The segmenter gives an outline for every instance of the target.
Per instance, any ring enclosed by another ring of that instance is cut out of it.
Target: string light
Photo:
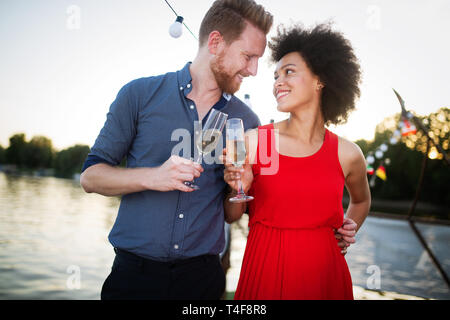
[[[181,36],[182,34],[182,27],[183,17],[179,16],[178,16],[176,20],[169,28],[169,33],[172,37],[177,38]]]
[[[390,165],[391,161],[389,158],[383,159],[390,146],[389,145],[395,145],[400,141],[402,137],[411,136],[411,140],[406,140],[405,142],[408,148],[414,148],[414,143],[421,137],[423,141],[427,143],[428,138],[432,139],[436,133],[423,129],[427,136],[415,136],[418,132],[418,131],[414,124],[409,121],[415,117],[411,112],[404,110],[403,101],[396,91],[394,91],[401,103],[402,108],[402,112],[396,128],[389,139],[389,144],[385,143],[383,143],[373,151],[369,152],[366,157],[367,173],[372,176],[369,186],[374,187],[375,183],[375,173],[379,170],[374,171],[373,165],[377,159],[380,160],[380,164],[378,168],[382,168],[384,172],[379,176],[382,180],[386,180],[386,173],[383,164]],[[427,155],[431,159],[442,159],[443,155],[436,146],[433,146]],[[421,123],[428,124],[429,120],[425,119]],[[423,152],[426,152],[426,148],[423,146]]]
[[[175,22],[169,27],[169,33],[172,37],[177,38],[181,36],[182,34],[182,25],[184,25],[194,38],[198,41],[198,39],[194,34],[184,22],[184,18],[177,13],[167,0],[164,0],[165,2],[168,6],[173,12],[176,16],[177,17]],[[251,108],[252,108],[250,101],[250,97],[247,93],[244,100],[246,104]]]
[[[175,23],[170,26],[169,31],[172,37],[177,38],[182,35],[182,28],[181,24],[183,24],[186,28],[197,41],[198,41],[197,37],[194,34],[184,22],[183,21],[184,19],[181,15],[180,17],[167,0],[164,0],[165,2],[174,13],[177,17]]]

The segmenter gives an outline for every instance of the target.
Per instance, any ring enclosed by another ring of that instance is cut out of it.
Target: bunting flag
[[[415,128],[414,124],[411,124],[409,120],[405,119],[403,119],[403,122],[401,130],[402,136],[408,136],[416,133],[417,131],[416,126]]]
[[[417,129],[413,122],[414,116],[411,112],[407,111],[404,107],[404,103],[398,93],[394,90],[395,93],[400,102],[402,109],[402,111],[396,127],[388,141],[378,146],[375,150],[369,151],[366,157],[366,173],[371,176],[370,182],[370,186],[374,187],[378,176],[383,182],[387,180],[385,165],[389,166],[390,162],[389,158],[384,159],[389,148],[389,145],[394,145],[400,142],[403,137],[413,135],[417,133]],[[373,167],[377,168],[375,171]]]
[[[376,171],[376,176],[378,177],[384,181],[386,181],[387,177],[386,175],[386,171],[383,165],[380,165]]]

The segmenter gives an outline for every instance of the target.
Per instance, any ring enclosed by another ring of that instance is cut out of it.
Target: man
[[[117,252],[112,269],[102,288],[101,299],[219,299],[225,288],[225,278],[218,255],[224,247],[224,219],[223,202],[226,185],[223,179],[223,165],[219,163],[199,165],[171,153],[178,141],[172,141],[172,133],[179,128],[187,129],[194,137],[194,122],[205,119],[210,109],[214,108],[228,114],[228,118],[242,118],[246,129],[255,128],[260,124],[258,117],[242,102],[233,95],[239,88],[244,77],[256,76],[259,58],[263,56],[266,45],[266,36],[272,26],[273,16],[252,0],[216,0],[205,16],[200,27],[199,48],[196,58],[181,70],[158,76],[134,80],[123,87],[112,104],[105,123],[85,163],[80,183],[86,192],[93,192],[108,196],[122,195],[118,216],[108,238]],[[201,189],[194,191],[183,182],[194,180]],[[127,168],[116,167],[125,156],[127,160]]]

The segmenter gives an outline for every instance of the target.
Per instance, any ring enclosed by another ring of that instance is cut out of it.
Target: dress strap
[[[331,131],[327,130],[328,132],[329,137],[328,150],[329,150],[327,153],[330,158],[337,167],[337,169],[342,175],[344,178],[344,174],[339,160],[339,155],[338,151],[339,147],[339,137]]]
[[[337,157],[338,155],[338,136],[332,132],[327,129],[326,129],[329,136],[329,138],[328,147],[331,153]]]

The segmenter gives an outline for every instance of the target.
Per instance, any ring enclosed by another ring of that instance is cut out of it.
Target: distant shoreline
[[[19,176],[28,177],[50,177],[73,180],[79,180],[80,173],[75,173],[70,177],[63,177],[55,175],[55,169],[53,168],[32,169],[26,168],[27,169],[18,168],[14,165],[10,165],[0,164],[0,172],[1,172],[7,175]]]
[[[405,220],[410,210],[413,200],[404,200],[376,199],[372,198],[372,201],[369,215],[374,216],[399,219]],[[413,220],[422,220],[419,222],[435,222],[441,224],[450,224],[450,208],[435,205],[435,204],[418,201],[413,216]],[[344,197],[343,202],[344,209],[347,208],[349,202],[348,198]]]
[[[405,220],[412,204],[412,200],[372,199],[372,202],[369,216],[392,218],[395,219]],[[429,203],[419,201],[416,206],[413,217],[415,221],[427,223],[435,223],[439,224],[450,225],[450,208],[448,208]],[[54,174],[54,169],[51,168],[35,170],[31,169],[19,169],[14,165],[0,165],[0,171],[7,175],[30,177],[51,177],[69,180],[79,181],[80,177],[80,173],[75,173],[70,177],[59,177]],[[344,209],[348,207],[349,200],[347,197],[343,197],[343,203]]]

